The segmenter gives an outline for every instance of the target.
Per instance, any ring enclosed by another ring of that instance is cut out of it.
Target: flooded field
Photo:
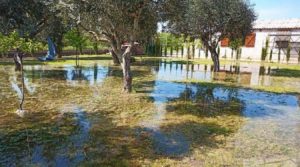
[[[221,66],[222,72],[216,74],[211,72],[211,64],[198,64],[182,61],[175,61],[160,59],[147,59],[139,60],[133,64],[134,85],[132,94],[121,93],[122,81],[122,72],[119,67],[112,66],[109,60],[101,58],[92,61],[81,60],[83,66],[76,68],[71,60],[63,63],[35,64],[28,63],[25,67],[25,92],[24,113],[17,113],[18,106],[22,96],[22,86],[19,72],[15,72],[13,64],[7,63],[0,66],[0,166],[135,166],[271,166],[300,166],[300,109],[299,105],[300,95],[300,75],[297,70],[284,68],[277,66],[238,62],[226,63]]]

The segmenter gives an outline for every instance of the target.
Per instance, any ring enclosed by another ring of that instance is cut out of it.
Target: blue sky
[[[250,0],[251,3],[255,4],[255,9],[258,15],[258,19],[277,19],[296,18],[300,18],[300,0]]]

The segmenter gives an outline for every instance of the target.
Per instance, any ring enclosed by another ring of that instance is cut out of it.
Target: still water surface
[[[143,133],[148,133],[153,145],[154,154],[170,157],[178,157],[187,156],[191,152],[193,141],[181,131],[174,129],[168,133],[160,128],[169,112],[168,107],[170,102],[175,101],[184,97],[186,101],[191,101],[196,104],[201,101],[210,104],[217,102],[222,113],[222,106],[230,106],[234,100],[241,105],[241,115],[246,121],[233,136],[232,143],[236,158],[247,159],[244,163],[252,159],[256,161],[261,158],[279,157],[285,161],[290,161],[294,165],[299,164],[300,156],[300,118],[299,95],[278,94],[239,88],[232,88],[217,86],[207,86],[200,84],[187,84],[183,82],[188,79],[208,82],[219,81],[233,83],[237,85],[256,86],[275,86],[283,83],[277,83],[276,77],[272,77],[275,67],[263,67],[253,64],[224,65],[220,67],[223,72],[217,75],[211,72],[211,65],[194,65],[178,62],[155,61],[146,66],[154,77],[153,88],[147,95],[152,99],[155,110],[151,115],[143,119],[137,124],[136,137]],[[97,90],[108,77],[116,75],[115,68],[106,65],[94,64],[93,65],[77,68],[71,65],[65,65],[61,67],[56,67],[40,65],[32,66],[25,66],[26,109],[34,112],[24,117],[20,117],[13,112],[17,109],[17,105],[22,95],[21,85],[19,81],[20,75],[10,66],[0,66],[0,102],[0,166],[38,165],[43,166],[75,166],[90,160],[86,149],[93,140],[90,130],[98,121],[91,121],[87,105],[93,105],[92,101],[97,94]],[[300,85],[296,79],[294,85]]]

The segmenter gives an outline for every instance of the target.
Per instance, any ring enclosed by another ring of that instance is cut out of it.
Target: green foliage
[[[269,60],[272,61],[273,52],[273,48],[270,52]]]
[[[266,52],[268,52],[269,44],[269,38],[266,39],[265,47],[262,48],[261,59],[261,60],[265,61],[268,53]]]
[[[161,56],[162,54],[162,48],[163,50],[160,40],[160,38],[156,38],[154,42],[153,41],[146,45],[146,46],[145,50],[147,55],[154,56]]]
[[[6,36],[4,36],[4,35],[0,33],[0,54],[3,54],[1,55],[7,54],[7,53],[11,48],[10,42],[10,38]]]
[[[229,44],[229,46],[231,49],[236,51],[236,59],[239,59],[241,53],[241,49],[239,49],[243,46],[243,42],[242,38],[236,38],[232,40],[231,40]],[[232,56],[233,58],[233,55]]]
[[[263,60],[265,60],[267,55],[267,51],[265,47],[262,48],[261,56],[261,60],[265,61]]]
[[[241,38],[238,38],[231,40],[229,44],[229,47],[234,50],[238,50],[239,48],[243,46],[243,40]]]
[[[73,29],[69,31],[65,34],[66,43],[71,46],[75,48],[77,49],[75,50],[79,50],[82,51],[82,50],[86,45],[87,38],[80,34],[81,33],[77,30],[79,29]]]
[[[47,4],[51,4],[45,1],[37,0],[32,1],[26,0],[4,0],[6,1],[1,1],[0,10],[0,32],[7,34],[8,34],[12,32],[16,29],[20,31],[22,35],[22,36],[26,34],[31,35],[31,33],[34,33],[46,23],[45,20],[46,14],[49,19],[49,17],[51,12],[48,7]]]
[[[167,56],[167,46],[164,46],[164,56]]]
[[[22,52],[30,54],[36,53],[34,52],[45,49],[44,45],[40,42],[30,39],[21,38],[17,32],[15,31],[14,31],[7,35],[4,35],[0,33],[0,54],[5,55],[10,51],[14,50],[17,48],[19,48]]]
[[[212,48],[213,52],[211,54],[215,63],[216,67],[215,71],[219,71],[219,61],[218,56],[215,52],[217,48],[218,44],[222,39],[226,37],[230,39],[235,39],[244,37],[251,32],[252,28],[252,24],[256,18],[254,10],[252,5],[248,1],[240,0],[232,0],[228,1],[224,0],[184,0],[182,1],[170,1],[168,5],[170,10],[166,11],[169,17],[168,22],[169,29],[172,33],[177,34],[183,34],[195,38],[199,38],[203,43],[206,47]]]
[[[159,33],[158,36],[159,39],[163,45],[170,47],[170,46],[177,47],[184,45],[184,37],[182,36],[176,36],[169,33]]]
[[[20,44],[19,46],[20,50],[24,52],[24,53],[28,53],[32,54],[36,52],[37,51],[45,49],[44,45],[42,43],[34,41],[35,40],[29,39],[26,41],[25,39],[21,38],[20,39]]]

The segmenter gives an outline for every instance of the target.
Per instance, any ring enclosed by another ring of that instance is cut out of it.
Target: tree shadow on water
[[[190,121],[175,122],[162,125],[159,129],[147,128],[136,126],[119,125],[107,115],[105,111],[96,111],[89,113],[79,108],[74,108],[70,112],[62,113],[52,112],[48,113],[42,112],[36,112],[22,119],[18,118],[12,114],[7,115],[4,122],[11,127],[1,128],[0,165],[6,166],[8,162],[18,165],[17,164],[63,166],[77,165],[90,166],[139,166],[144,163],[145,159],[151,162],[162,159],[170,159],[180,160],[191,155],[194,148],[215,148],[223,142],[218,140],[214,137],[222,135],[226,136],[232,133],[229,129],[213,123],[202,123]],[[12,125],[17,122],[17,126]]]
[[[188,85],[185,89],[177,98],[173,98],[169,99],[166,107],[168,112],[174,112],[179,115],[190,114],[200,117],[213,117],[225,115],[234,115],[241,116],[242,114],[243,103],[236,98],[237,93],[237,89],[224,88],[218,87],[210,87],[198,85]]]
[[[160,129],[151,129],[145,128],[139,129],[139,138],[141,139],[144,137],[151,139],[151,145],[154,152],[153,158],[159,159],[164,158],[181,159],[190,156],[193,152],[193,148],[201,148],[210,149],[218,147],[219,144],[223,144],[223,141],[218,141],[215,137],[220,135],[227,136],[232,133],[232,131],[217,124],[211,123],[202,123],[187,121],[188,122],[177,123],[173,123],[162,126]]]

